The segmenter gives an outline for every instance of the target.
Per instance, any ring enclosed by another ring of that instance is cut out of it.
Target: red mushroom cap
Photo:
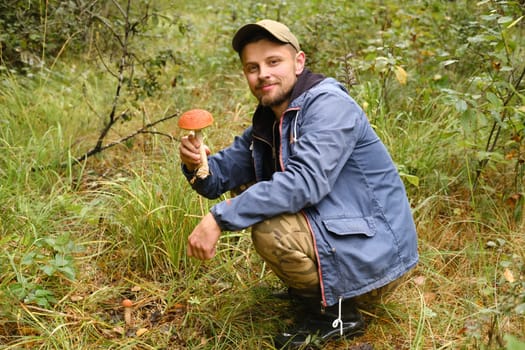
[[[185,112],[181,115],[178,121],[179,127],[186,130],[199,130],[211,125],[213,122],[213,117],[211,113],[205,110],[201,109],[193,109]]]
[[[129,299],[124,299],[122,302],[122,306],[126,308],[132,307],[133,304],[131,300]]]

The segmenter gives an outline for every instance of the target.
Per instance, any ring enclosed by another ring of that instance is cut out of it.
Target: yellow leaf
[[[503,274],[505,279],[510,283],[516,282],[515,281],[515,279],[513,275],[512,271],[507,268],[506,268]]]
[[[84,299],[84,297],[79,295],[73,295],[70,297],[71,301],[76,302],[80,301]]]
[[[117,326],[118,327],[114,327],[113,330],[115,332],[121,335],[124,335],[125,333],[125,329],[123,327]]]
[[[518,109],[519,111],[524,112],[525,112],[525,104],[524,106],[520,106]]]
[[[394,72],[398,81],[401,85],[406,85],[407,81],[407,77],[408,75],[406,71],[400,66],[395,66],[395,70]]]
[[[140,337],[140,336],[144,334],[149,330],[146,328],[139,328],[136,332],[136,336]]]

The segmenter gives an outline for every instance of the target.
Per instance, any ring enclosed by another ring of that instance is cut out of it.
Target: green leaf
[[[502,102],[500,98],[497,97],[494,93],[490,92],[489,91],[486,95],[487,100],[493,105],[498,107],[502,106]]]
[[[496,161],[496,162],[505,160],[504,159],[504,156],[500,153],[496,152],[478,151],[476,154],[477,159],[481,161],[481,160],[485,160]]]
[[[65,275],[65,277],[71,280],[76,280],[76,273],[75,269],[71,266],[65,266],[58,269],[61,272]]]
[[[63,246],[67,245],[71,240],[71,238],[69,232],[67,232],[63,234],[56,237],[55,243],[58,245]]]
[[[505,24],[510,22],[514,19],[512,17],[508,16],[503,16],[505,17],[500,17],[497,21],[498,24]]]
[[[407,180],[407,182],[415,186],[415,187],[419,187],[419,177],[402,172],[399,173],[401,177]]]
[[[377,57],[375,61],[375,69],[379,72],[385,72],[387,68],[388,64],[388,59],[385,57],[380,56],[382,57]]]
[[[458,99],[455,104],[455,107],[457,111],[461,113],[464,112],[468,109],[468,105],[467,105],[466,101],[462,100],[463,99]]]
[[[521,350],[525,349],[525,342],[521,341],[517,338],[507,333],[504,337],[505,343],[506,341],[506,345],[505,349],[508,350]]]
[[[111,21],[106,18],[98,14],[93,17],[97,19],[107,27],[112,30],[113,30],[113,27]]]
[[[487,41],[486,36],[483,34],[478,34],[480,35],[473,36],[468,38],[467,41],[471,43],[481,43]]]
[[[433,318],[437,316],[437,313],[435,312],[430,308],[425,306],[423,311],[424,311],[425,316],[429,318]]]
[[[493,13],[495,14],[483,15],[480,17],[481,19],[487,21],[491,21],[496,20],[499,16],[500,15]]]
[[[22,265],[31,265],[34,263],[34,259],[36,255],[36,253],[34,252],[30,252],[26,254],[25,254],[22,259],[21,262]]]
[[[45,265],[39,268],[47,275],[50,276],[52,276],[56,270],[56,268],[54,266],[50,265]]]
[[[53,263],[54,266],[58,267],[62,267],[70,264],[72,262],[67,257],[61,254],[56,254],[52,263]]]
[[[8,290],[16,297],[20,300],[24,299],[25,298],[27,294],[27,290],[26,289],[22,283],[13,283],[8,286]]]
[[[29,302],[36,302],[38,306],[46,307],[50,307],[51,302],[52,303],[56,303],[57,301],[54,295],[51,291],[41,288],[35,290],[33,294],[27,298],[28,303]]]

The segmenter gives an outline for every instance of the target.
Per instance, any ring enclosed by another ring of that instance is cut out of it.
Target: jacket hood
[[[294,100],[298,97],[303,93],[319,83],[326,78],[323,74],[313,73],[309,70],[306,67],[303,72],[298,76],[298,79],[292,91],[290,102]]]

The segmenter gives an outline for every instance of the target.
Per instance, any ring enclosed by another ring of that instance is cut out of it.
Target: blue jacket
[[[363,112],[341,84],[331,78],[324,79],[307,71],[300,76],[288,108],[278,121],[263,107],[259,106],[254,116],[252,125],[227,148],[209,157],[211,175],[204,180],[195,181],[192,185],[197,192],[209,198],[216,198],[225,192],[251,182],[257,182],[239,195],[212,206],[211,211],[222,230],[234,231],[246,228],[265,219],[284,213],[302,213],[311,227],[318,259],[323,305],[334,305],[340,297],[344,299],[363,294],[399,278],[414,266],[418,260],[416,231],[404,186],[389,153],[372,128]],[[188,179],[192,175],[185,172]]]

